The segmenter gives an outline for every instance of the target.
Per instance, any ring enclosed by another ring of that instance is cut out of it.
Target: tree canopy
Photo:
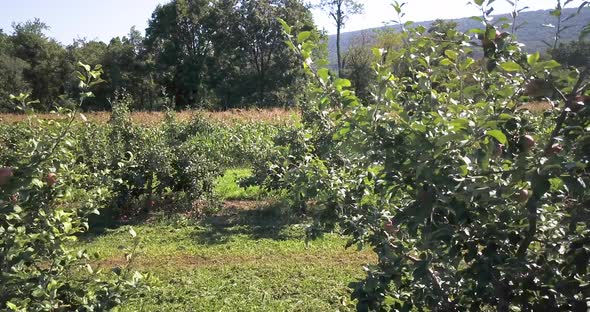
[[[48,26],[39,20],[14,25],[11,33],[0,32],[0,68],[3,73],[0,77],[0,104],[7,104],[10,94],[31,93],[33,98],[41,100],[38,109],[49,110],[56,102],[67,103],[68,98],[79,91],[73,74],[76,63],[83,62],[91,65],[102,64],[106,82],[95,91],[95,98],[86,101],[84,110],[108,110],[112,100],[121,94],[128,94],[134,109],[150,110],[166,108],[204,108],[221,109],[252,106],[291,106],[297,101],[297,91],[306,78],[302,71],[300,59],[283,43],[285,39],[278,18],[296,26],[296,32],[316,29],[309,7],[299,0],[176,0],[156,7],[149,21],[145,36],[133,27],[127,36],[113,38],[108,42],[79,39],[66,46],[47,36]],[[9,105],[1,105],[5,111]]]

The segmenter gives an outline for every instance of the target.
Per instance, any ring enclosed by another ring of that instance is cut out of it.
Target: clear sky
[[[455,18],[468,17],[480,14],[476,7],[468,4],[469,0],[397,0],[400,2],[406,2],[407,4],[403,9],[406,14],[405,21],[412,21],[416,22],[433,20],[438,19],[450,19]],[[359,1],[364,4],[365,10],[363,15],[351,17],[346,26],[345,31],[351,31],[383,26],[385,22],[389,25],[391,20],[397,19],[397,15],[391,6],[392,0],[363,0]],[[532,10],[548,9],[555,8],[557,0],[518,0],[518,7],[528,7]],[[327,16],[327,14],[314,10],[315,19],[317,24],[327,29],[330,34],[336,33],[334,24]],[[494,10],[493,14],[508,13],[512,11],[512,6],[505,0],[496,0],[493,4]],[[578,7],[583,1],[581,0],[575,0],[566,7]],[[313,0],[316,4],[318,0]]]
[[[50,26],[49,35],[66,44],[77,38],[97,39],[107,41],[112,37],[126,35],[131,27],[135,26],[142,31],[146,28],[148,20],[157,4],[169,2],[167,0],[0,0],[0,29],[10,33],[12,22],[22,22],[37,17]],[[408,4],[405,8],[406,20],[419,21],[431,20],[439,18],[456,18],[477,15],[475,8],[467,5],[468,0],[407,0]],[[392,0],[362,0],[365,6],[365,14],[350,18],[344,31],[350,31],[382,26],[396,17],[391,6]],[[521,6],[528,6],[533,10],[553,8],[557,0],[520,0]],[[335,33],[335,28],[325,13],[314,9],[314,14],[317,24],[331,33]],[[497,0],[494,5],[496,9],[495,13],[506,13],[511,10],[510,5],[504,0]],[[583,1],[577,0],[569,6],[573,7]]]
[[[132,26],[136,26],[142,32],[147,26],[147,22],[158,3],[165,3],[169,0],[0,0],[0,28],[7,32],[11,31],[13,22],[22,22],[36,18],[40,19],[51,27],[49,35],[67,45],[77,38],[98,39],[108,42],[113,37],[126,35]]]

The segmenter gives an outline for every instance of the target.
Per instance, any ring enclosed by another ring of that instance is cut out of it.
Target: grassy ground
[[[249,201],[244,199],[259,197],[258,191],[240,189],[235,183],[237,177],[248,175],[248,170],[230,170],[221,180],[217,190],[226,198],[240,199],[225,202],[223,210],[198,222],[179,216],[169,216],[134,228],[142,240],[142,248],[135,264],[136,269],[144,273],[150,273],[154,279],[149,292],[139,294],[123,307],[124,311],[341,311],[354,310],[354,303],[350,301],[350,291],[347,285],[363,277],[362,265],[374,261],[371,253],[344,249],[345,239],[333,233],[313,242],[306,246],[304,240],[305,229],[298,219],[285,214],[282,207],[267,201]],[[86,237],[80,244],[91,253],[98,252],[101,258],[94,265],[107,270],[125,263],[120,247],[132,244],[126,226],[97,236]]]
[[[248,169],[239,168],[237,169],[233,169],[227,170],[223,176],[216,181],[216,186],[214,190],[215,195],[226,200],[256,200],[260,199],[264,196],[263,192],[259,186],[253,186],[246,188],[239,187],[238,181],[251,175],[252,170]]]

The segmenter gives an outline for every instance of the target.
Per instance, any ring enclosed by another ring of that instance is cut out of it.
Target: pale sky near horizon
[[[169,0],[108,0],[92,1],[70,0],[0,0],[0,28],[9,33],[12,29],[11,24],[15,22],[21,22],[38,18],[50,26],[49,36],[54,38],[63,43],[68,44],[77,38],[96,39],[107,41],[114,37],[126,35],[132,26],[136,26],[138,30],[144,31],[152,12],[158,4],[169,2]],[[404,10],[407,14],[404,20],[419,21],[433,20],[438,18],[449,19],[478,15],[478,11],[473,7],[467,5],[468,0],[406,0],[407,4]],[[364,14],[351,17],[343,31],[351,31],[383,26],[395,18],[394,12],[391,6],[392,0],[360,0],[365,6]],[[519,0],[520,7],[529,6],[531,10],[547,9],[555,7],[556,0]],[[319,27],[327,30],[331,34],[335,32],[333,23],[324,12],[314,9],[314,18]],[[498,0],[494,3],[495,13],[507,13],[511,11],[511,6],[504,0]],[[567,7],[575,7],[583,0],[576,0]]]

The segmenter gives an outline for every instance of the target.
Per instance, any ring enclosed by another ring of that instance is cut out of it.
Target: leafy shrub
[[[101,161],[109,170],[114,196],[113,209],[105,221],[110,221],[115,216],[122,213],[131,214],[149,211],[165,197],[173,197],[187,201],[189,206],[193,201],[211,195],[213,181],[221,172],[216,160],[206,153],[206,147],[196,143],[194,137],[200,134],[190,134],[186,129],[187,127],[177,122],[171,113],[162,125],[153,127],[133,125],[130,120],[128,106],[130,101],[124,96],[113,104],[113,114],[109,125],[101,129],[109,139],[108,146],[104,146],[106,153]]]
[[[590,55],[590,42],[586,41],[573,41],[566,44],[562,43],[555,49],[551,50],[550,52],[553,58],[557,61],[564,65],[569,66],[574,66],[578,68],[584,69],[589,67],[590,65],[589,59]]]
[[[260,159],[266,159],[273,149],[272,138],[285,126],[268,124],[263,122],[249,123],[244,122],[232,123],[213,122],[198,114],[186,122],[177,121],[174,112],[167,112],[163,122],[156,125],[140,125],[132,123],[130,116],[131,99],[122,92],[113,102],[113,111],[109,124],[83,123],[73,122],[70,126],[72,130],[68,138],[68,147],[76,165],[92,178],[94,184],[104,186],[105,192],[100,215],[91,216],[90,222],[93,227],[113,224],[122,216],[133,216],[147,212],[153,212],[155,208],[166,211],[192,209],[196,201],[212,198],[215,180],[225,169],[250,165]],[[37,133],[30,132],[31,123],[23,122],[7,126],[0,139],[6,148],[0,150],[0,158],[9,164],[19,159],[19,151],[25,151],[27,139],[33,139],[43,135],[43,128]],[[54,121],[36,121],[32,123],[44,122],[50,123]]]
[[[316,80],[309,88],[315,95],[309,104],[311,108],[301,130],[305,149],[293,141],[275,165],[283,171],[281,181],[300,202],[314,202],[324,213],[317,216],[318,229],[336,223],[351,237],[349,245],[370,246],[378,256],[378,264],[366,267],[367,278],[353,285],[358,310],[415,311],[586,311],[590,300],[589,283],[590,240],[588,174],[589,153],[590,109],[576,104],[578,96],[587,90],[588,73],[561,67],[556,61],[541,61],[539,53],[525,55],[510,35],[487,23],[490,0],[473,3],[481,8],[485,28],[472,30],[478,37],[485,58],[476,61],[472,38],[453,29],[446,30],[445,38],[429,35],[424,27],[409,28],[403,34],[404,47],[396,51],[373,51],[380,61],[372,65],[377,77],[371,84],[375,94],[369,101],[360,100],[350,89],[350,81],[332,77],[326,69],[315,70],[311,59],[314,44],[305,35],[291,36],[291,45],[306,61],[305,68]],[[555,108],[538,113],[526,108],[540,102],[555,103]],[[392,73],[399,68],[406,68],[403,72]],[[393,6],[400,13],[401,5]]]
[[[27,100],[28,95],[21,95],[14,100],[19,101],[29,116],[27,126],[19,128],[17,140],[7,139],[14,148],[10,157],[2,152],[4,164],[0,171],[0,309],[18,311],[83,311],[108,310],[118,305],[135,289],[142,286],[140,273],[131,274],[129,266],[106,273],[94,270],[89,261],[90,257],[85,251],[74,251],[66,247],[80,234],[88,230],[87,216],[97,213],[109,191],[99,182],[100,171],[90,170],[85,164],[78,162],[73,144],[72,126],[77,111],[61,110],[66,119],[47,121],[38,120],[29,108],[33,102]],[[100,66],[92,70],[84,64],[85,73],[79,73],[82,88],[86,89],[100,82]],[[132,262],[134,251],[140,241],[136,240],[135,247],[129,251],[128,262]],[[83,93],[78,107],[92,93]]]

